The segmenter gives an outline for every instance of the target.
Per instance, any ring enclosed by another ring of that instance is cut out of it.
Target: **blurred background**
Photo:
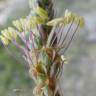
[[[55,10],[56,9],[58,14],[56,15],[63,15],[65,9],[69,9],[71,11],[76,12],[81,15],[85,18],[85,25],[84,29],[80,30],[76,35],[69,49],[67,50],[66,55],[67,58],[70,64],[64,65],[64,71],[61,78],[61,84],[64,86],[61,86],[62,91],[64,94],[64,96],[96,96],[96,0],[55,0]],[[28,74],[28,69],[27,71],[26,65],[16,51],[15,53],[12,48],[11,50],[13,54],[9,55],[8,51],[2,47],[2,44],[0,44],[0,96],[19,96],[20,93],[20,96],[32,96],[33,81],[31,79]],[[28,15],[30,10],[28,4],[28,0],[0,0],[0,30],[12,25],[11,23],[12,21],[21,17],[24,17]],[[15,54],[16,53],[16,58],[15,58],[11,56]]]

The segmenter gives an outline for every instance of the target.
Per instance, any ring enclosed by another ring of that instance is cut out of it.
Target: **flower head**
[[[3,36],[0,36],[0,38],[2,42],[4,45],[8,45],[9,43],[8,39]]]
[[[67,10],[66,9],[64,16],[64,17],[57,18],[52,20],[47,23],[48,26],[53,26],[60,25],[64,25],[65,26],[71,23],[72,22],[76,24],[80,23],[79,24],[79,27],[83,27],[84,25],[84,21],[83,17],[81,17],[78,15]]]
[[[1,32],[2,36],[1,34],[0,38],[4,45],[8,45],[10,41],[16,40],[17,36],[16,30],[14,28],[10,27],[7,27],[9,28],[2,31]]]

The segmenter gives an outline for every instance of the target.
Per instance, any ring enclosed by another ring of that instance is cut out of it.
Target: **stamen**
[[[60,28],[58,27],[56,31],[58,32],[54,32],[57,34],[55,34],[51,44],[50,43],[51,48],[52,46],[57,38],[57,37],[59,33]]]
[[[58,45],[59,45],[60,40],[61,42],[63,31],[64,27],[63,24],[59,32],[61,33],[59,38],[57,46]]]
[[[63,40],[61,43],[61,47],[63,45],[64,47],[65,44],[64,43],[66,40],[70,31],[74,21],[74,17],[69,27]],[[62,35],[61,34],[61,36],[62,36]]]
[[[63,53],[62,54],[64,55],[66,51],[69,47],[74,37],[74,36],[76,33],[78,29],[80,23],[80,19],[78,23],[78,24],[72,36],[71,37],[71,38],[69,42],[65,48]]]

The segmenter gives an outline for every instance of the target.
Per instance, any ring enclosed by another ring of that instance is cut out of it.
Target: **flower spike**
[[[58,18],[55,18],[56,13],[55,15],[54,4],[53,6],[54,2],[53,0],[30,0],[30,6],[31,10],[30,14],[26,18],[22,18],[18,20],[13,21],[13,26],[16,28],[9,27],[1,32],[0,38],[3,44],[6,45],[7,45],[12,42],[16,47],[16,48],[20,49],[22,56],[28,64],[29,68],[29,73],[36,85],[36,86],[33,91],[33,95],[36,96],[61,96],[61,92],[58,88],[57,90],[58,81],[62,73],[63,68],[64,64],[67,64],[67,61],[64,55],[65,55],[65,53],[72,41],[79,27],[82,28],[84,25],[84,18],[75,13],[65,10],[65,12],[63,16]],[[67,26],[67,30],[66,31],[64,30]],[[76,27],[72,26],[75,25],[76,25]],[[73,28],[74,30],[71,29]]]

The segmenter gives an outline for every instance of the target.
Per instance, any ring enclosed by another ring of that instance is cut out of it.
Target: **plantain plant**
[[[8,29],[4,29],[1,33],[0,39],[5,47],[10,46],[10,42],[11,43],[16,46],[19,50],[22,55],[22,56],[26,61],[29,67],[29,73],[32,78],[34,81],[36,86],[33,91],[33,95],[36,96],[62,96],[62,95],[58,86],[59,79],[61,75],[63,69],[63,65],[67,63],[66,59],[64,55],[70,44],[73,39],[73,38],[79,27],[83,27],[84,25],[84,21],[82,17],[77,14],[71,12],[67,10],[65,10],[65,12],[63,16],[58,18],[56,18],[56,15],[54,5],[54,1],[52,0],[31,0],[29,1],[30,9],[31,9],[30,13],[26,18],[22,18],[18,20],[13,21],[13,27],[8,27]],[[67,27],[67,29],[65,33],[64,28]],[[75,27],[71,27],[75,25]],[[71,35],[70,33],[71,31]],[[67,39],[68,37],[68,41]]]

